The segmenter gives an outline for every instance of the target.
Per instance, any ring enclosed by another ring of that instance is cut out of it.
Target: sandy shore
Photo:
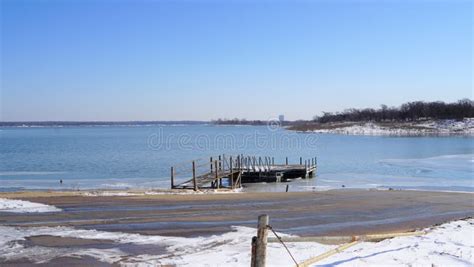
[[[72,226],[85,228],[146,234],[193,236],[222,233],[230,230],[231,225],[254,226],[258,215],[264,213],[269,214],[273,225],[280,231],[302,235],[327,234],[358,234],[410,229],[424,227],[474,215],[474,194],[408,191],[344,190],[321,192],[263,193],[207,194],[141,194],[126,196],[86,196],[79,192],[25,192],[0,194],[0,198],[13,198],[51,205],[63,210],[63,212],[44,214],[3,214],[0,219],[0,224],[18,226]]]
[[[129,195],[113,196],[91,196],[82,192],[33,192],[1,193],[0,198],[17,199],[50,205],[59,208],[61,212],[43,213],[14,213],[0,212],[0,225],[6,232],[16,229],[20,231],[29,231],[29,238],[22,244],[27,247],[50,246],[57,248],[98,249],[119,249],[131,255],[144,251],[157,254],[165,250],[163,246],[137,245],[117,245],[116,241],[104,237],[86,242],[73,238],[54,238],[47,229],[57,229],[51,227],[69,227],[67,231],[78,229],[86,231],[101,231],[107,233],[123,233],[154,237],[172,236],[176,238],[201,238],[205,240],[212,235],[220,235],[234,231],[234,226],[255,227],[257,216],[263,213],[269,214],[271,226],[281,233],[301,235],[349,235],[373,233],[400,232],[427,227],[463,218],[474,216],[474,193],[460,193],[411,191],[349,190],[335,190],[322,192],[262,193],[195,194],[145,194],[145,192],[128,192]],[[11,259],[3,263],[28,263],[27,259],[21,258],[15,260]],[[54,261],[76,263],[77,259],[69,261],[68,257],[60,259],[56,257]],[[95,265],[93,260],[84,254],[84,263]],[[44,229],[36,234],[34,229]]]

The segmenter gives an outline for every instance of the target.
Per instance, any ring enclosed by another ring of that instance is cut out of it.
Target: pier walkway
[[[209,189],[214,189],[227,188],[231,189],[240,188],[243,183],[276,182],[282,182],[297,178],[312,178],[316,172],[317,164],[317,157],[305,160],[301,156],[298,164],[289,164],[287,156],[284,164],[275,164],[274,157],[266,157],[246,156],[242,155],[234,156],[219,155],[218,157],[212,157],[204,159],[198,159],[188,162],[179,164],[171,167],[171,189],[192,189],[196,191],[202,188]]]

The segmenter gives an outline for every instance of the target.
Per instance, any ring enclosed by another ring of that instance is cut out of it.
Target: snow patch
[[[242,192],[242,187],[237,189],[221,190],[210,189],[195,191],[191,190],[159,191],[147,191],[143,192],[123,191],[108,191],[104,190],[90,191],[82,193],[82,195],[87,196],[94,196],[92,197],[99,196],[134,196],[157,195],[179,195],[202,194],[225,194],[238,193]]]
[[[453,134],[470,135],[474,135],[474,118],[467,118],[461,121],[451,120],[445,120],[429,121],[417,123],[411,123],[403,126],[410,126],[408,127],[397,127],[396,125],[392,127],[384,126],[369,122],[357,125],[348,126],[330,129],[322,129],[314,130],[315,133],[329,133],[353,135],[391,135],[395,136],[418,135],[428,135],[432,134],[445,135]]]
[[[186,266],[250,266],[250,240],[256,233],[256,229],[247,227],[234,227],[233,231],[220,235],[190,238],[176,237],[153,236],[91,230],[81,230],[68,227],[31,227],[27,228],[0,226],[0,261],[27,258],[37,263],[46,262],[59,256],[89,256],[106,263],[127,266],[171,265]],[[423,236],[399,237],[375,243],[367,242],[362,242],[347,250],[330,257],[312,266],[378,266],[382,264],[386,265],[409,266],[413,265],[428,266],[472,266],[474,262],[473,254],[474,240],[472,233],[474,232],[474,219],[456,221],[427,229],[428,234]],[[21,241],[26,237],[35,235],[46,235],[87,239],[104,239],[123,244],[146,244],[166,247],[166,251],[160,255],[140,254],[132,256],[118,248],[108,249],[74,248],[54,248],[37,246],[31,247],[25,247]],[[336,247],[335,245],[327,245],[311,242],[302,243],[287,243],[288,248],[299,262],[321,254]],[[295,265],[280,243],[269,243],[267,249],[267,266],[290,266]]]
[[[38,203],[27,201],[10,199],[0,198],[0,212],[23,213],[31,213],[54,212],[58,212],[62,210],[58,208],[50,205]]]

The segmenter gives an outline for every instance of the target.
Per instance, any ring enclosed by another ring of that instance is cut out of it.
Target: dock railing
[[[220,155],[216,157],[204,158],[200,158],[178,164],[171,167],[171,188],[194,189],[195,191],[209,183],[211,188],[231,188],[233,189],[241,186],[240,182],[240,178],[237,174],[241,172],[242,165],[240,156],[235,157],[224,155]],[[228,183],[224,184],[222,179],[227,179]],[[177,182],[183,179],[187,180],[184,182]]]
[[[285,164],[275,164],[275,157],[263,156],[245,156],[241,154],[233,156],[223,154],[216,157],[200,158],[177,164],[171,167],[170,180],[172,189],[192,189],[196,191],[202,188],[223,189],[221,188],[233,189],[241,187],[243,175],[252,176],[252,181],[258,182],[261,177],[269,177],[269,175],[275,176],[277,172],[280,173],[279,169],[288,170],[295,168],[303,170],[306,176],[302,178],[312,177],[316,169],[316,157],[304,161],[304,170],[303,167],[303,160],[300,156],[300,164],[294,164],[290,165],[286,156]]]

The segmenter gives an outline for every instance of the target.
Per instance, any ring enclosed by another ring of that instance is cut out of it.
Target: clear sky
[[[472,1],[219,1],[117,1],[1,0],[1,121],[68,120],[206,120],[220,118],[268,119],[283,114],[289,119],[308,119],[322,111],[336,111],[351,107],[377,107],[381,104],[395,105],[414,100],[441,100],[450,102],[463,98],[472,98],[473,70],[472,16],[473,6]]]

